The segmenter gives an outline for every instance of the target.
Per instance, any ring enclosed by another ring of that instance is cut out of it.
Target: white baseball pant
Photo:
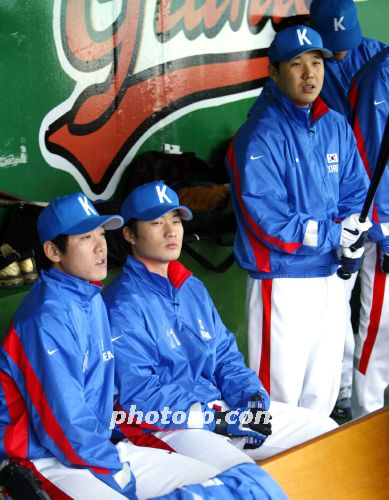
[[[361,283],[361,306],[359,330],[356,342],[352,402],[352,414],[354,418],[367,414],[384,406],[384,392],[389,383],[389,287],[388,274],[382,272],[379,260],[379,248],[377,244],[370,242],[366,244],[366,253],[364,263],[360,273]]]
[[[182,429],[170,431],[162,431],[153,433],[154,436],[161,440],[178,453],[215,466],[223,471],[241,463],[264,459],[286,450],[333,429],[338,426],[335,421],[319,412],[272,401],[268,410],[272,417],[272,433],[266,440],[262,446],[254,450],[243,450],[245,442],[245,437],[235,437],[231,438],[217,434],[207,430],[197,429]],[[229,409],[224,403],[222,410]]]
[[[194,459],[164,450],[136,446],[128,442],[121,442],[117,445],[121,462],[130,462],[131,473],[136,477],[136,492],[138,499],[142,500],[167,494],[177,488],[187,484],[200,483],[220,473],[216,467]],[[34,474],[40,478],[45,489],[50,492],[50,497],[59,499],[92,500],[100,499],[109,500],[117,500],[126,498],[95,476],[87,469],[66,467],[55,458],[45,458],[30,461]]]
[[[283,278],[260,280],[249,278],[247,293],[249,363],[251,368],[258,373],[259,377],[273,400],[316,410],[327,415],[331,413],[339,392],[346,327],[347,326],[344,284],[335,274],[329,277],[309,278]]]

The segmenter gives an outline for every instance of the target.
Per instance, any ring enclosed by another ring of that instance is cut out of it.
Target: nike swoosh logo
[[[352,230],[348,228],[344,228],[344,230],[354,235],[358,235],[359,234],[359,230],[357,229]]]
[[[386,101],[384,100],[378,101],[374,100],[374,105],[376,106]]]
[[[59,351],[59,349],[56,349],[52,350],[47,350],[47,352],[49,355],[53,355],[55,352]]]
[[[112,341],[113,342],[122,337],[124,335],[120,335],[120,336],[115,337],[111,339]]]
[[[257,156],[251,155],[250,158],[252,160],[254,160],[262,158],[264,155],[261,155]]]

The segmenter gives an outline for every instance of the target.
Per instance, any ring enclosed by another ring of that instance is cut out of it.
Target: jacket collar
[[[319,96],[315,100],[312,104],[310,115],[310,118],[306,108],[298,106],[290,99],[276,88],[274,90],[274,96],[279,103],[281,107],[285,110],[287,114],[292,116],[294,120],[298,121],[305,127],[309,128],[310,124],[315,122],[321,118],[325,114],[329,111],[329,108]]]
[[[168,270],[168,279],[165,278],[155,273],[150,272],[143,263],[129,255],[128,255],[123,271],[131,274],[133,273],[137,275],[147,282],[148,284],[160,287],[168,287],[172,286],[179,289],[183,284],[192,274],[189,270],[178,261],[173,261],[169,263]]]
[[[96,282],[92,283],[89,282],[54,269],[51,269],[47,271],[42,270],[40,276],[42,281],[57,286],[66,291],[67,294],[73,296],[74,299],[80,302],[88,302],[95,296],[101,292],[102,284]]]

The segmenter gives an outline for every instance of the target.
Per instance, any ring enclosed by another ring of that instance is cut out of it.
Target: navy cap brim
[[[190,209],[184,206],[178,205],[180,206],[173,206],[161,205],[153,208],[137,214],[136,220],[146,221],[150,221],[162,216],[172,211],[177,210],[179,211],[181,219],[187,221],[192,219],[193,215]]]
[[[103,226],[107,230],[114,230],[120,228],[123,224],[124,221],[122,217],[117,215],[111,216],[93,216],[83,221],[79,224],[71,227],[63,231],[62,234],[69,235],[77,235],[89,232]]]
[[[362,41],[362,34],[361,29],[359,24],[357,23],[354,28],[342,31],[341,30],[336,32],[324,33],[321,34],[324,45],[329,48],[333,52],[340,52],[344,51],[351,50],[359,46]]]

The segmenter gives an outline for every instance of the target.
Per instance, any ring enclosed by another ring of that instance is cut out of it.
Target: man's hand
[[[366,241],[367,234],[372,225],[372,224],[368,218],[364,223],[359,221],[359,214],[353,214],[343,220],[341,224],[342,228],[341,233],[340,245],[346,248],[353,247],[353,249],[359,248],[363,246],[365,239]]]
[[[248,407],[251,409],[255,409],[255,408],[267,411],[270,405],[270,397],[263,387],[260,393],[254,395],[248,403]],[[248,436],[245,441],[244,449],[255,449],[259,447],[263,444],[264,440],[265,439]],[[270,431],[271,434],[271,425],[269,421]],[[268,414],[270,419],[271,419],[270,414]]]
[[[216,425],[214,431],[219,434],[230,436],[246,436],[248,440],[243,448],[256,448],[262,445],[265,440],[272,433],[270,421],[271,417],[269,413],[259,408],[238,408],[225,412],[216,412],[215,417]]]
[[[344,272],[352,274],[359,271],[362,266],[365,256],[365,250],[363,246],[361,248],[357,248],[354,252],[349,248],[343,248],[343,254],[340,260],[340,266]]]

